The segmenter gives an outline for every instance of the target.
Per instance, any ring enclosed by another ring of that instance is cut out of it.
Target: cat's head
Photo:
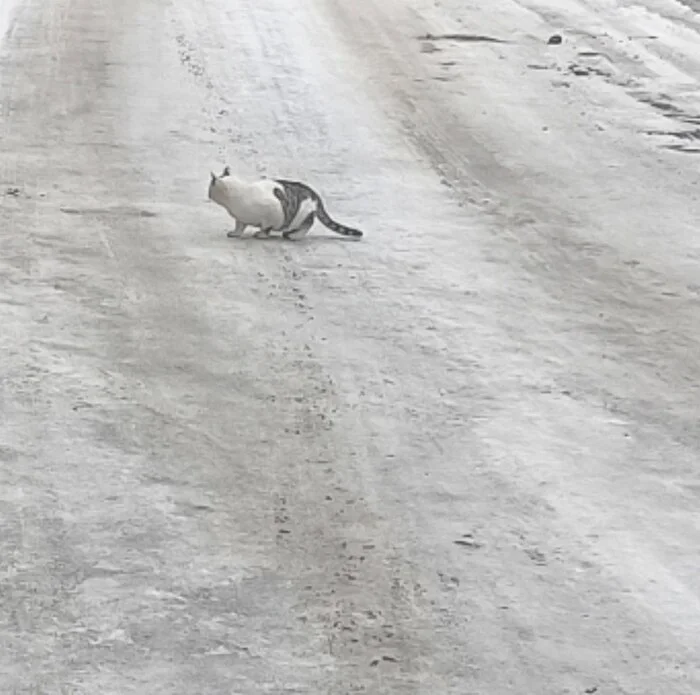
[[[229,166],[225,166],[221,175],[217,176],[214,172],[209,172],[211,173],[211,177],[209,186],[208,197],[213,200],[215,199],[215,193],[217,189],[220,184],[221,180],[231,176],[231,171]]]

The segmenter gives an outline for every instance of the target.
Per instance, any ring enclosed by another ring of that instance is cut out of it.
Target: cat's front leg
[[[242,236],[245,230],[248,225],[236,219],[235,229],[228,232],[226,237],[233,238],[237,238]]]
[[[269,237],[272,230],[271,226],[270,227],[262,228],[253,235],[256,238],[261,239],[265,239]]]

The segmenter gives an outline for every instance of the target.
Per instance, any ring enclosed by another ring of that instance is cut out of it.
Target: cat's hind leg
[[[235,229],[228,232],[226,237],[233,238],[237,238],[242,236],[245,230],[248,225],[236,219]]]
[[[315,213],[311,212],[304,220],[297,229],[289,231],[283,233],[283,238],[291,240],[299,240],[307,235],[314,223],[315,219]]]

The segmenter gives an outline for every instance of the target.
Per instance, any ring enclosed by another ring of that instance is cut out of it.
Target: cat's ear
[[[217,176],[212,172],[210,172],[211,176],[211,182],[212,184],[216,182],[217,178]]]
[[[223,177],[227,177],[231,175],[231,171],[229,166],[227,164],[224,169],[221,176]]]

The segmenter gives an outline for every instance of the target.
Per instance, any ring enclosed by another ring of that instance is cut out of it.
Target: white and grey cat
[[[232,175],[228,165],[219,177],[212,172],[208,193],[209,198],[224,208],[236,220],[235,229],[227,233],[228,237],[241,237],[248,226],[257,227],[256,237],[265,238],[273,231],[279,231],[287,239],[298,240],[307,235],[316,218],[329,229],[341,235],[359,238],[364,235],[361,231],[338,223],[329,216],[319,194],[306,184],[297,181],[266,179],[249,182],[244,181]]]

